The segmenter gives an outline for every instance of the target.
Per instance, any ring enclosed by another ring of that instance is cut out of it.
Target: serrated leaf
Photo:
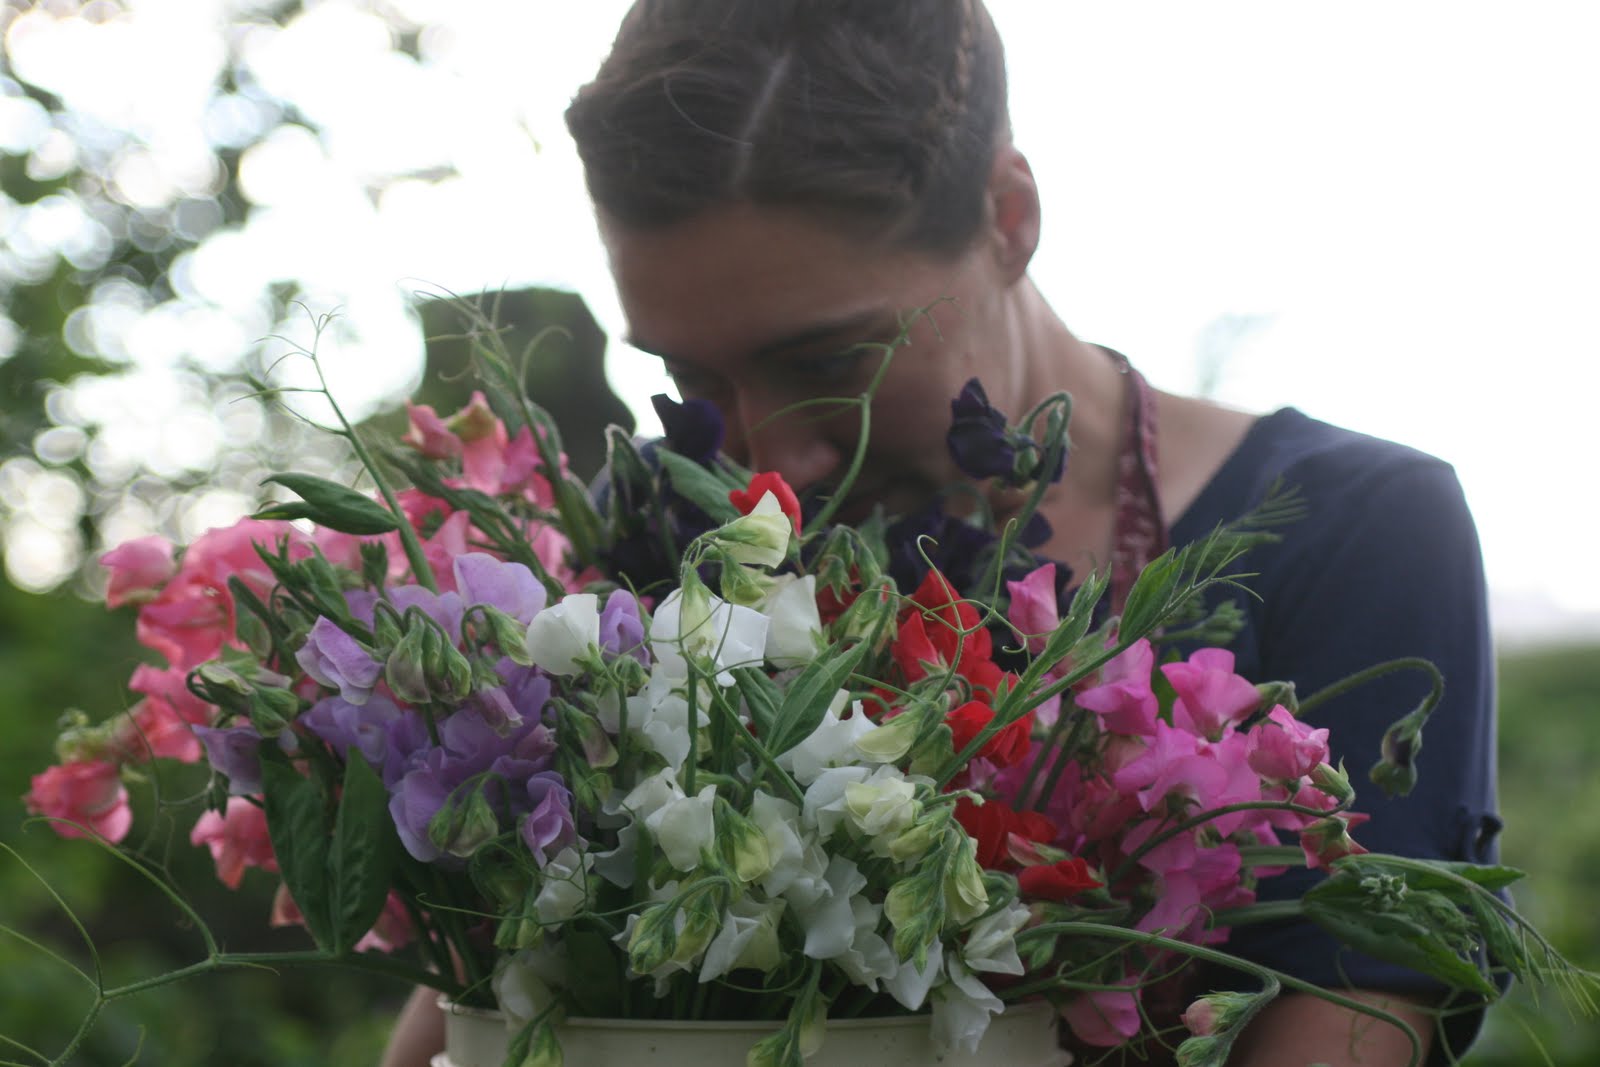
[[[331,850],[327,856],[326,867],[334,951],[338,954],[347,953],[374,924],[383,910],[393,872],[398,839],[388,812],[388,794],[381,780],[353,746],[348,753],[341,797],[334,824]]]
[[[327,865],[330,829],[321,792],[315,782],[301,775],[280,759],[262,758],[263,795],[269,835],[285,885],[302,913],[307,928],[320,948],[333,953],[336,941],[331,917]]]
[[[353,535],[373,535],[391,532],[399,528],[399,522],[393,514],[380,504],[357,490],[313,475],[285,473],[269,476],[262,482],[279,484],[300,496],[301,502],[285,502],[272,505],[255,514],[254,518],[271,519],[308,519],[326,528]]]
[[[818,726],[835,695],[842,687],[868,648],[867,642],[861,642],[841,655],[835,656],[831,650],[821,654],[791,683],[775,715],[771,733],[766,742],[767,749],[775,758],[806,739]]]
[[[740,512],[728,499],[730,487],[714,473],[690,459],[662,449],[657,454],[674,491],[698,507],[717,523],[724,523],[739,517]]]

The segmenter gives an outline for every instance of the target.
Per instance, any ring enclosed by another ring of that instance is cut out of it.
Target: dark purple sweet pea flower
[[[374,695],[363,705],[358,705],[339,697],[330,697],[318,702],[297,720],[320,738],[343,759],[348,759],[348,752],[353,746],[373,768],[384,768],[391,749],[391,725],[405,715],[397,705],[383,695]]]
[[[548,593],[528,567],[520,563],[502,561],[484,553],[468,553],[455,558],[453,568],[458,592],[466,606],[482,604],[493,607],[527,625],[545,605]]]
[[[974,378],[968,381],[959,394],[951,403],[952,423],[947,435],[947,445],[954,461],[963,472],[972,478],[1009,477],[1013,471],[1016,453],[1008,432],[1005,416],[992,408],[978,380]]]
[[[558,772],[548,771],[532,776],[527,783],[527,792],[531,807],[521,824],[521,837],[541,868],[548,862],[549,856],[573,841],[577,834],[571,807],[571,794]]]
[[[262,792],[262,777],[259,748],[263,738],[252,726],[241,726],[217,728],[195,725],[192,729],[203,745],[208,762],[213,770],[228,778],[230,795],[252,795]]]
[[[668,445],[674,452],[704,465],[710,465],[723,445],[725,429],[721,414],[715,406],[704,399],[692,398],[680,404],[664,394],[656,394],[650,400],[661,422]]]
[[[617,589],[609,595],[600,616],[600,647],[607,660],[623,655],[631,656],[647,669],[650,665],[650,654],[644,639],[645,635],[637,598],[629,590]]]
[[[296,653],[296,660],[306,674],[324,686],[338,689],[343,700],[356,705],[364,704],[382,675],[383,666],[367,649],[330,619],[319,616],[306,641]]]

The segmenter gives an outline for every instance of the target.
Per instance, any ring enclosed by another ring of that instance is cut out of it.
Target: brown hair
[[[579,91],[565,115],[578,147],[591,196],[600,210],[625,225],[654,228],[688,219],[712,207],[734,203],[803,208],[838,218],[870,236],[925,250],[951,252],[968,245],[983,222],[990,163],[1009,130],[1002,46],[981,0],[637,0],[594,80]]]

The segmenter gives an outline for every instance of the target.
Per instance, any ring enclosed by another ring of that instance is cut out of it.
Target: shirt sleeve
[[[1431,859],[1492,863],[1496,861],[1495,728],[1493,663],[1482,562],[1475,528],[1453,469],[1439,461],[1421,458],[1351,479],[1346,471],[1342,489],[1321,493],[1307,486],[1308,515],[1253,564],[1261,570],[1256,607],[1259,681],[1291,680],[1302,698],[1367,667],[1403,657],[1421,657],[1433,663],[1444,677],[1443,696],[1426,725],[1416,761],[1418,780],[1410,795],[1390,798],[1368,778],[1388,726],[1418,705],[1430,690],[1429,677],[1413,669],[1392,674],[1320,705],[1304,717],[1311,725],[1329,728],[1333,764],[1343,760],[1358,794],[1354,809],[1372,817],[1351,833],[1368,850]],[[1321,985],[1430,995],[1444,989],[1433,979],[1346,949],[1310,923],[1275,923],[1235,929],[1228,951]],[[1323,876],[1321,872],[1295,869],[1260,883],[1258,900],[1296,898]],[[1452,1015],[1444,1043],[1458,1050],[1470,1043],[1482,1011]]]

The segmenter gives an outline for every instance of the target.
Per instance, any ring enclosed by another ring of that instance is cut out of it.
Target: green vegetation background
[[[95,936],[102,963],[114,981],[136,979],[201,959],[199,937],[155,890],[93,845],[58,840],[43,826],[25,827],[20,798],[31,776],[50,762],[55,721],[65,707],[80,707],[99,717],[125,701],[124,683],[138,655],[128,613],[114,614],[70,595],[34,596],[0,585],[0,833],[66,900]],[[1501,757],[1505,861],[1531,873],[1517,891],[1518,902],[1572,958],[1593,964],[1600,952],[1600,923],[1590,887],[1600,880],[1600,840],[1585,813],[1600,809],[1600,735],[1590,720],[1600,689],[1600,646],[1525,650],[1502,656]],[[201,977],[138,995],[108,1009],[75,1064],[143,1064],[283,1067],[376,1064],[388,1022],[407,990],[365,975],[319,970],[285,974],[239,971]],[[64,966],[14,938],[0,937],[0,1034],[52,1055],[59,1051],[90,1003],[88,986]],[[1548,996],[1541,1005],[1520,989],[1493,1013],[1484,1036],[1466,1062],[1473,1067],[1587,1067],[1600,1062],[1600,1024],[1572,1019]],[[252,870],[238,893],[215,886],[208,854],[186,844],[192,810],[166,827],[172,844],[167,862],[183,883],[226,946],[240,951],[303,947],[302,934],[266,928],[275,878]],[[87,957],[64,914],[45,888],[16,858],[0,855],[0,921],[47,943],[84,967]],[[16,1048],[0,1049],[0,1061],[34,1062]]]

